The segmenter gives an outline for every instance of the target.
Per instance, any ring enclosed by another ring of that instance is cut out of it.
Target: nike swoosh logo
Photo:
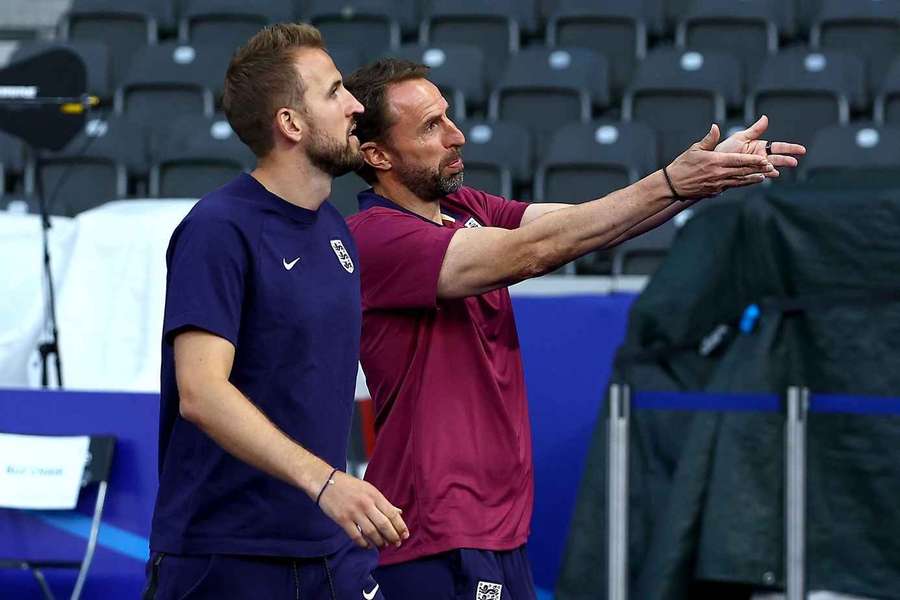
[[[369,592],[363,591],[363,596],[365,600],[373,600],[379,588],[379,584],[375,584],[377,585]]]
[[[298,257],[291,262],[287,262],[283,257],[283,265],[286,270],[291,270],[294,266],[300,259],[300,257]]]

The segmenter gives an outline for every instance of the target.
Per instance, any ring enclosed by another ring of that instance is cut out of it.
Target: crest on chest
[[[340,239],[330,240],[330,244],[342,267],[349,273],[353,273],[355,268],[351,257],[344,247],[343,243]]]

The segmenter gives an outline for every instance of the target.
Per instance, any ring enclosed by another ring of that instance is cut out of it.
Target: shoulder
[[[374,228],[378,229],[396,224],[406,224],[415,225],[419,223],[426,225],[419,217],[403,211],[384,207],[376,206],[357,213],[347,218],[346,222],[351,232],[355,234],[358,232],[363,233],[370,231]]]

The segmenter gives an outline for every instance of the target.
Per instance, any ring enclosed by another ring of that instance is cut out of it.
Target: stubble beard
[[[417,197],[426,201],[436,201],[459,190],[463,183],[465,172],[461,171],[448,176],[441,175],[440,170],[427,167],[420,167],[398,163],[395,167],[399,181]]]
[[[339,140],[329,136],[319,129],[315,129],[310,132],[309,142],[307,146],[307,154],[311,163],[318,169],[328,174],[334,178],[359,169],[364,163],[363,155],[358,148],[354,149],[349,135],[343,143]]]

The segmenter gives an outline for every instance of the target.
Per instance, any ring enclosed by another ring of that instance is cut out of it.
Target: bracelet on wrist
[[[333,476],[339,470],[336,468],[334,468],[329,475],[325,482],[322,486],[315,501],[317,507],[323,494],[329,485],[334,485],[335,483]]]
[[[670,178],[668,174],[665,165],[662,170],[665,179],[671,192],[673,199],[677,201],[683,201],[686,199],[678,194],[674,187]]]

